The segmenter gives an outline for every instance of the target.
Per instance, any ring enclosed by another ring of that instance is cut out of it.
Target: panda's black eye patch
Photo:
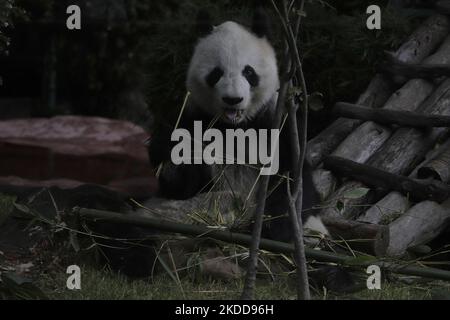
[[[252,87],[257,87],[259,84],[259,77],[255,70],[251,66],[247,65],[242,72],[243,75],[247,80]]]
[[[216,66],[206,77],[206,82],[210,87],[214,87],[218,82],[223,75],[224,75],[224,71],[221,68],[217,67]]]

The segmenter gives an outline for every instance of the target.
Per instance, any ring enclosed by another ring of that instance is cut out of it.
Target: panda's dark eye
[[[257,87],[259,84],[259,77],[256,72],[252,67],[247,65],[242,72],[243,75],[247,80],[252,87]]]
[[[218,67],[216,67],[208,74],[206,78],[206,82],[210,87],[214,87],[218,82],[223,75],[224,73],[224,71]]]

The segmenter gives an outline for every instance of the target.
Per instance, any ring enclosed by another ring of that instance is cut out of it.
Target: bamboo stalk
[[[90,220],[105,220],[109,222],[136,226],[160,230],[165,232],[178,233],[191,236],[205,238],[211,238],[222,241],[245,246],[249,246],[252,241],[252,236],[245,234],[232,232],[228,230],[219,230],[206,227],[172,222],[166,220],[150,218],[142,216],[125,215],[120,213],[90,209],[76,207],[72,210],[72,214],[78,215],[82,218]],[[450,281],[450,271],[433,268],[415,266],[383,261],[376,260],[360,262],[359,266],[364,267],[371,265],[377,265],[392,272],[406,275],[426,277],[426,278]],[[352,262],[354,258],[340,254],[319,250],[305,248],[306,257],[312,260],[355,266]],[[275,241],[267,239],[261,239],[260,248],[272,252],[290,254],[294,252],[294,247],[292,244]]]
[[[334,113],[340,116],[353,119],[368,120],[383,124],[389,125],[394,124],[402,126],[407,126],[420,128],[435,127],[450,127],[450,116],[442,115],[434,115],[408,111],[403,111],[383,109],[375,109],[353,104],[341,102],[337,102],[333,110]]]

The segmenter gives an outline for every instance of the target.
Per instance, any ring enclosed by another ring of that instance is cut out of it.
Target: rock
[[[15,184],[27,184],[47,186],[59,186],[63,188],[72,188],[84,183],[91,183],[105,185],[132,194],[149,194],[156,189],[155,177],[149,163],[148,154],[144,142],[148,138],[148,134],[141,128],[129,122],[95,117],[65,116],[51,118],[24,119],[0,121],[0,175],[2,183],[8,181]]]
[[[201,262],[200,269],[203,276],[208,277],[212,277],[213,279],[226,280],[226,281],[235,280],[241,278],[244,273],[237,263],[231,258],[225,257],[223,253],[217,248],[209,248],[204,255]]]
[[[0,186],[3,185],[13,186],[17,187],[36,188],[40,187],[44,188],[57,187],[63,189],[73,189],[83,185],[83,182],[67,179],[62,179],[40,180],[32,180],[14,176],[2,177],[0,175]]]

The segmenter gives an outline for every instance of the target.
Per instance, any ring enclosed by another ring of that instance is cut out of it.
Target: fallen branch
[[[425,114],[416,112],[392,110],[388,109],[375,109],[353,104],[341,102],[338,102],[335,106],[333,111],[336,115],[348,118],[372,121],[382,124],[390,125],[395,124],[397,125],[421,128],[436,127],[450,127],[450,116]]]
[[[165,220],[149,218],[141,216],[127,215],[119,213],[83,208],[74,208],[72,213],[82,218],[90,220],[105,220],[109,222],[137,226],[147,228],[156,229],[164,232],[179,233],[185,235],[203,238],[210,238],[222,241],[245,246],[249,246],[253,240],[250,235],[239,233],[234,233],[228,230],[219,230],[206,227],[177,223]],[[377,265],[385,269],[396,273],[450,281],[450,272],[438,269],[393,263],[382,261],[375,260],[371,261],[363,261],[358,265],[362,267],[366,267],[370,265]],[[354,257],[347,256],[330,252],[305,248],[306,258],[322,262],[327,262],[355,266],[354,261]],[[289,254],[294,253],[294,246],[291,244],[265,239],[261,239],[260,244],[260,248],[271,252]]]
[[[450,66],[446,65],[428,64],[412,64],[397,62],[392,62],[390,63],[386,63],[380,66],[380,67],[383,72],[391,74],[395,76],[401,76],[410,79],[415,79],[419,78],[428,79],[432,79],[444,76],[446,77],[450,77]]]
[[[404,194],[408,194],[414,199],[419,201],[428,200],[432,200],[438,202],[442,202],[450,197],[450,187],[437,181],[426,182],[391,173],[377,168],[362,164],[338,157],[330,156],[324,162],[324,167],[340,175],[354,179],[373,187],[379,187],[385,189],[398,191]]]

